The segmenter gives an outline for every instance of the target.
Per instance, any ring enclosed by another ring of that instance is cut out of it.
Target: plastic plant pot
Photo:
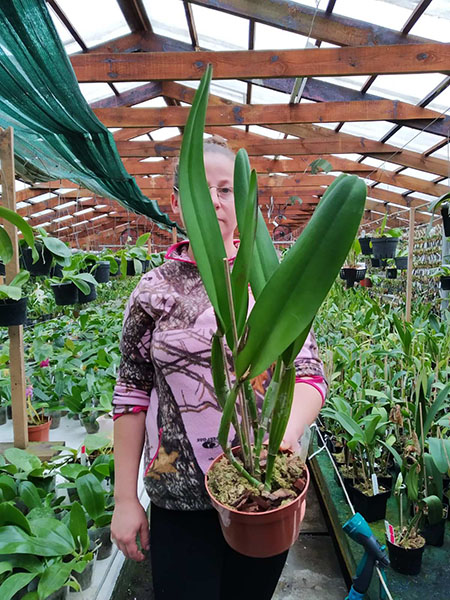
[[[256,513],[244,513],[228,507],[219,502],[208,489],[208,473],[223,456],[222,454],[214,460],[205,476],[205,484],[213,506],[218,512],[222,532],[228,545],[236,551],[246,556],[258,558],[264,558],[277,555],[289,549],[295,542],[298,537],[301,523],[304,517],[306,506],[306,496],[310,480],[309,472],[305,465],[306,475],[306,485],[300,495],[293,501],[285,505],[266,512]]]
[[[360,269],[349,267],[343,267],[340,272],[340,277],[345,280],[348,288],[352,288],[355,282],[363,280],[366,272],[366,268]]]
[[[389,540],[386,540],[389,554],[390,566],[399,573],[406,575],[418,575],[421,571],[423,551],[424,551],[425,545],[419,548],[406,549],[391,543]]]
[[[444,542],[445,530],[445,525],[446,521],[447,520],[443,519],[437,523],[432,525],[428,524],[420,531],[420,535],[424,537],[427,545],[438,547],[442,546]]]
[[[450,290],[450,276],[442,276],[441,275],[440,280],[441,289],[446,291]]]
[[[149,265],[149,260],[147,259],[145,260],[141,260],[142,266],[142,273],[146,273],[148,271]]]
[[[43,275],[49,275],[53,257],[51,252],[45,247],[43,249],[36,244],[36,248],[39,253],[39,258],[33,265],[32,252],[31,248],[21,248],[20,252],[23,265],[31,274],[36,276]]]
[[[88,284],[90,288],[90,292],[87,294],[85,294],[79,290],[78,293],[78,302],[81,303],[87,303],[92,301],[96,299],[97,296],[96,287],[93,283],[88,283]]]
[[[450,219],[449,208],[449,204],[446,203],[441,206],[441,213],[443,221],[443,225],[445,237],[450,237]]]
[[[83,417],[82,422],[88,434],[93,434],[98,432],[100,427],[96,420],[91,421],[88,416],[88,418],[84,419]]]
[[[78,288],[74,283],[70,282],[69,283],[59,284],[52,284],[51,287],[55,297],[55,301],[57,305],[72,305],[78,303]]]
[[[94,567],[96,560],[96,556],[94,556],[93,560],[88,563],[85,568],[80,574],[75,571],[71,572],[73,576],[79,584],[82,592],[91,586],[92,582]]]
[[[390,258],[394,258],[398,242],[398,238],[388,237],[384,237],[378,238],[372,238],[372,245],[374,259],[375,258],[385,259]]]
[[[94,543],[102,543],[97,552],[97,559],[102,560],[109,557],[111,554],[113,545],[110,536],[111,532],[110,525],[98,528],[88,530],[90,540]]]
[[[4,425],[7,421],[7,408],[5,407],[0,407],[0,425]]]
[[[371,237],[363,237],[358,240],[360,244],[362,254],[368,256],[372,255],[371,241]]]
[[[0,276],[5,276],[6,272],[5,266],[4,263],[0,262]]]
[[[28,298],[24,297],[19,300],[6,299],[0,301],[0,326],[4,327],[9,326],[13,326],[24,325],[26,321],[27,305]]]
[[[60,411],[53,411],[49,412],[49,417],[51,417],[51,424],[50,429],[53,430],[59,428],[61,419],[61,413],[62,411],[58,410]]]
[[[386,272],[388,280],[389,279],[396,279],[397,277],[397,269],[395,268],[388,268]]]
[[[406,256],[402,257],[395,257],[395,264],[398,270],[406,270],[408,265],[408,257]]]
[[[360,513],[365,518],[367,522],[373,522],[385,519],[387,501],[391,494],[391,491],[382,492],[374,496],[369,496],[360,491],[359,489],[353,486],[349,486],[352,492],[355,511]]]
[[[55,265],[51,267],[50,274],[51,277],[63,278],[63,270],[61,265],[57,264],[55,264]]]
[[[49,441],[49,433],[51,422],[50,418],[48,421],[42,424],[36,425],[28,425],[28,437],[30,442]]]
[[[110,276],[110,263],[107,261],[100,261],[97,265],[93,273],[94,277],[98,283],[105,283],[109,282]]]

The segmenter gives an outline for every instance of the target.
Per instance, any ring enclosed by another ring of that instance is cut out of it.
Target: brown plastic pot
[[[309,472],[306,466],[306,484],[304,489],[298,497],[290,503],[272,510],[260,513],[245,513],[230,508],[222,504],[213,496],[208,487],[208,473],[223,456],[222,454],[214,460],[205,476],[205,484],[213,506],[218,512],[222,532],[227,543],[236,551],[246,556],[258,558],[265,558],[277,555],[289,549],[297,540],[306,508],[306,496],[310,480]]]
[[[28,437],[30,442],[37,441],[49,441],[49,432],[52,420],[50,418],[47,422],[39,425],[28,425]]]

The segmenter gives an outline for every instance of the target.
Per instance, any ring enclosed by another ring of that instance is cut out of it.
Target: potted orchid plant
[[[315,315],[337,276],[354,239],[364,210],[366,191],[364,182],[355,176],[341,175],[328,189],[305,230],[280,263],[257,203],[257,172],[251,171],[246,151],[240,150],[235,160],[234,189],[236,212],[241,241],[231,274],[206,179],[203,160],[203,135],[211,71],[209,66],[197,91],[184,134],[179,166],[181,206],[185,225],[199,271],[216,315],[217,329],[212,342],[212,373],[217,398],[223,412],[218,437],[224,454],[214,461],[206,477],[207,489],[213,504],[219,513],[225,538],[234,549],[250,556],[270,556],[286,550],[296,539],[304,510],[304,501],[310,476],[300,457],[279,452],[291,409],[295,380],[294,360],[305,341]],[[263,511],[251,514],[219,496],[223,472],[233,488],[243,490],[252,503],[263,507]],[[274,372],[261,409],[257,409],[251,381],[275,363]],[[291,524],[284,538],[270,539],[271,532],[280,530],[279,523],[254,528],[255,520],[264,520],[268,512],[284,519],[288,514]],[[232,424],[237,433],[240,445],[238,449],[231,447],[230,432]],[[255,302],[249,315],[249,283]],[[263,439],[268,434],[267,450],[263,452]],[[279,471],[289,474],[280,484]],[[228,365],[226,345],[231,353],[231,365]],[[329,214],[334,218],[333,228],[329,227]],[[256,531],[264,532],[261,538]]]

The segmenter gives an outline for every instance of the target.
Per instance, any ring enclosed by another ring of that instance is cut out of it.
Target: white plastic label
[[[372,474],[371,476],[373,491],[373,495],[377,495],[379,493],[379,489],[378,482],[376,474]]]

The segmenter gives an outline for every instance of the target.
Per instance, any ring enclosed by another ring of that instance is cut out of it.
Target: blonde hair
[[[204,154],[209,153],[221,154],[224,156],[230,158],[234,163],[235,155],[233,150],[227,145],[227,141],[222,136],[214,135],[204,140]],[[174,171],[174,182],[173,184],[175,188],[179,189],[179,164],[177,161]]]

